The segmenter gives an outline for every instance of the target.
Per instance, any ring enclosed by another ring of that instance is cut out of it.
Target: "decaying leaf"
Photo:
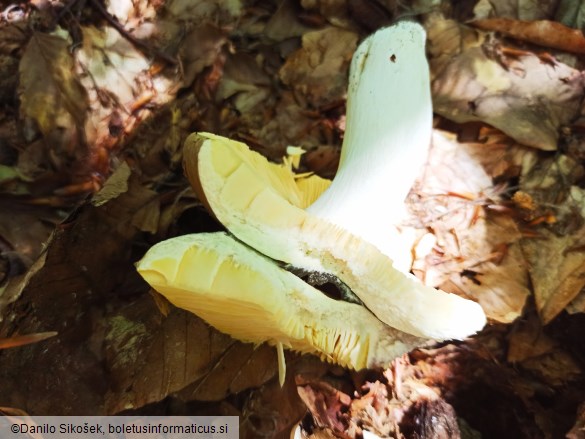
[[[533,237],[529,234],[520,242],[527,262],[536,302],[537,308],[544,322],[548,323],[562,311],[579,293],[585,285],[585,279],[582,274],[585,266],[585,254],[582,249],[585,241],[584,210],[584,198],[582,190],[578,186],[585,173],[583,166],[578,160],[567,155],[561,154],[554,157],[543,158],[535,164],[530,164],[524,169],[520,184],[521,193],[530,198],[530,205],[524,207],[522,211],[524,222],[533,229]]]
[[[196,76],[206,67],[213,65],[221,55],[223,46],[227,43],[227,37],[226,32],[210,24],[205,24],[191,30],[185,37],[179,56],[180,56],[184,67],[184,85],[186,86],[192,83]]]
[[[581,2],[575,2],[571,0],[560,0],[556,10],[555,17],[556,20],[570,27],[577,29],[582,29],[585,22],[585,5]]]
[[[558,0],[541,0],[537,1],[529,0],[479,0],[475,6],[474,11],[476,18],[480,19],[498,17],[512,18],[522,20],[539,20],[551,18],[558,6]]]
[[[575,299],[568,304],[566,308],[567,312],[572,313],[585,313],[585,292],[582,290],[575,298]]]
[[[524,41],[546,47],[579,54],[585,54],[585,38],[581,30],[571,29],[558,22],[546,20],[528,22],[503,18],[494,18],[473,21],[472,25],[483,30],[490,31],[496,31],[508,36]]]
[[[42,341],[55,336],[59,333],[52,331],[48,332],[15,336],[8,338],[0,338],[0,349],[6,349],[25,345]]]
[[[276,41],[282,41],[288,39],[288,38],[299,37],[310,30],[310,28],[303,24],[299,19],[299,15],[300,9],[295,1],[287,0],[283,0],[280,4],[277,10],[270,18],[266,24],[264,32],[267,37]]]
[[[131,172],[129,166],[124,162],[112,175],[105,183],[101,190],[97,193],[96,193],[92,199],[92,204],[95,206],[100,206],[122,194],[128,190],[128,182]]]
[[[74,61],[69,51],[70,42],[65,38],[59,35],[34,32],[20,62],[20,88],[21,108],[24,115],[36,121],[42,133],[47,137],[56,129],[70,126],[73,122],[79,128],[83,128],[86,115],[89,106],[86,92],[75,73]]]
[[[240,113],[245,113],[250,111],[263,101],[269,97],[271,90],[270,86],[271,82],[269,77],[258,65],[256,60],[247,54],[237,54],[229,56],[224,67],[224,73],[219,83],[216,98],[221,99],[232,98],[235,107]]]
[[[302,41],[303,47],[288,57],[280,72],[280,78],[285,84],[289,85],[298,93],[304,96],[313,105],[318,106],[338,100],[344,96],[347,86],[347,75],[352,55],[356,48],[358,37],[356,33],[334,27],[329,27],[322,30],[309,32],[303,35]]]
[[[293,93],[289,91],[282,93],[281,97],[274,110],[274,115],[264,124],[259,127],[252,130],[252,133],[266,145],[270,145],[270,149],[265,153],[274,159],[282,157],[287,145],[293,144],[301,146],[319,144],[319,136],[311,129],[315,122],[306,117],[306,110],[297,102]]]
[[[298,377],[297,380],[297,388],[299,395],[310,411],[312,415],[317,427],[325,427],[329,428],[336,433],[342,433],[348,428],[348,420],[343,418],[340,414],[346,412],[351,402],[350,396],[323,381],[316,381],[308,380]]]
[[[116,413],[123,410],[139,408],[146,404],[159,401],[172,394],[183,400],[218,401],[231,394],[262,385],[277,373],[277,364],[273,350],[266,347],[256,348],[252,345],[239,343],[218,332],[191,314],[175,309],[163,320],[153,312],[149,297],[133,305],[134,310],[127,308],[120,314],[110,318],[105,341],[107,366],[115,378],[106,397],[106,408],[108,413]]]
[[[348,21],[347,0],[301,0],[302,7],[307,10],[316,12],[325,17],[328,21],[337,26],[344,27]]]
[[[585,402],[579,408],[577,414],[577,419],[575,424],[571,430],[566,435],[567,439],[582,439],[585,428]]]
[[[177,19],[181,20],[197,22],[214,21],[222,22],[235,19],[242,13],[243,7],[241,0],[230,0],[226,1],[208,0],[193,2],[185,2],[181,0],[172,0],[165,5],[165,9]]]
[[[250,344],[243,344],[230,339],[231,343],[213,363],[208,373],[197,382],[192,384],[178,393],[186,400],[193,400],[214,401],[223,399],[232,394],[237,394],[247,389],[259,387],[278,375],[278,363],[274,350],[267,345],[257,346]]]
[[[422,208],[421,216],[434,233],[434,237],[426,249],[418,249],[415,269],[422,269],[427,283],[439,286],[448,291],[457,291],[478,300],[489,317],[501,322],[511,322],[519,316],[530,293],[528,286],[528,274],[519,243],[521,234],[512,217],[484,211],[485,206],[498,203],[499,195],[493,186],[493,181],[486,168],[498,172],[498,168],[493,166],[494,149],[501,150],[495,154],[502,154],[501,148],[487,144],[460,144],[436,131],[434,137],[427,168],[419,189],[422,196],[421,204],[415,208]]]
[[[82,27],[83,37],[83,45],[76,53],[79,68],[83,73],[82,82],[90,98],[91,112],[89,123],[85,126],[87,139],[91,142],[94,150],[104,147],[110,147],[118,142],[119,138],[136,120],[138,110],[147,105],[166,103],[173,95],[173,85],[170,79],[162,77],[153,78],[147,71],[153,62],[115,29],[108,27],[101,29],[92,26]]]
[[[574,299],[585,286],[585,278],[582,274],[585,270],[585,254],[582,249],[574,247],[581,242],[585,242],[585,226],[575,232],[564,236],[559,236],[552,232],[542,228],[538,232],[541,237],[533,238],[527,238],[522,241],[522,248],[529,265],[529,269],[537,307],[544,322],[548,323],[555,317]]]
[[[498,42],[475,35],[468,44],[463,37],[468,34],[464,25],[435,16],[426,23],[429,39],[431,69],[434,75],[432,85],[435,112],[458,122],[483,121],[500,129],[520,143],[546,150],[556,150],[559,137],[559,129],[573,120],[578,116],[584,91],[583,77],[580,72],[557,61],[552,65],[527,52],[511,57]]]
[[[545,382],[551,386],[558,387],[575,380],[581,372],[580,367],[571,354],[561,347],[558,342],[544,332],[541,321],[535,313],[529,313],[523,321],[514,326],[509,336],[508,362],[514,363],[538,376]]]

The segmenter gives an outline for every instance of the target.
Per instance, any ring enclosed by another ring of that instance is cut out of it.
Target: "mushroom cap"
[[[137,265],[138,272],[153,288],[162,294],[173,304],[194,313],[219,330],[243,341],[257,343],[267,342],[273,345],[282,345],[299,352],[316,354],[325,360],[355,369],[383,365],[427,341],[400,332],[383,324],[364,308],[358,305],[331,299],[275,263],[224,233],[205,233],[180,236],[162,242],[152,247]]]
[[[304,269],[327,272],[335,275],[349,286],[352,290],[381,321],[399,330],[415,336],[439,340],[464,338],[480,330],[486,324],[486,317],[480,305],[472,301],[423,285],[414,276],[402,273],[393,267],[391,259],[383,254],[372,244],[305,210],[308,198],[302,191],[289,170],[267,161],[263,156],[250,150],[245,144],[209,133],[190,134],[185,143],[184,154],[184,167],[188,178],[200,197],[204,199],[217,218],[240,240],[273,259],[286,262]]]

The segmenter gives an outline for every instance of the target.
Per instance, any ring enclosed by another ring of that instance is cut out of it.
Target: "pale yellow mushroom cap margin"
[[[272,261],[223,233],[205,233],[181,236],[159,243],[151,248],[137,266],[138,272],[150,285],[175,305],[194,313],[219,330],[243,341],[257,343],[267,342],[275,346],[282,345],[299,352],[316,354],[325,360],[355,369],[382,366],[426,341],[400,332],[383,324],[364,308],[358,305],[331,299],[292,274],[280,268]]]

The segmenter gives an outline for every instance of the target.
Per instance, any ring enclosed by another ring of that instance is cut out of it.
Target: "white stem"
[[[341,227],[377,246],[384,253],[393,258],[391,227],[404,219],[405,209],[404,200],[425,163],[432,130],[432,106],[428,63],[425,54],[425,31],[419,24],[406,21],[378,31],[362,42],[354,55],[350,70],[348,94],[346,128],[339,168],[331,186],[307,211]]]

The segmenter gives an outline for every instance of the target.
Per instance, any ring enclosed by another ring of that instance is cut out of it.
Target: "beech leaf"
[[[70,125],[72,121],[76,123],[78,127],[83,127],[88,107],[88,100],[86,92],[80,83],[75,73],[74,61],[69,51],[69,42],[60,36],[34,32],[25,50],[19,66],[20,83],[21,111],[27,116],[36,121],[42,133],[46,136],[56,128]]]

